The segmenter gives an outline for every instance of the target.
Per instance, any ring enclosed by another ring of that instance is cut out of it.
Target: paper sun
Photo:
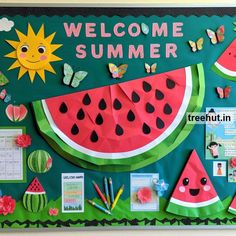
[[[9,70],[16,69],[14,68],[19,68],[18,79],[19,79],[27,72],[28,72],[31,82],[33,82],[35,78],[36,72],[41,79],[45,82],[45,71],[48,71],[52,73],[57,74],[56,73],[50,63],[53,62],[63,60],[52,53],[62,46],[61,44],[52,44],[55,34],[55,32],[45,38],[44,33],[44,26],[43,24],[36,35],[30,24],[28,24],[28,31],[26,35],[17,30],[16,31],[19,41],[6,40],[15,50],[4,56],[6,57],[16,59],[14,63],[10,66]]]

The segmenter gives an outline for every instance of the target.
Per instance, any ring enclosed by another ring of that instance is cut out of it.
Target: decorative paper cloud
[[[9,20],[8,19],[4,17],[5,18],[1,18],[0,21],[0,31],[4,31],[9,32],[12,28],[14,26],[14,22]]]

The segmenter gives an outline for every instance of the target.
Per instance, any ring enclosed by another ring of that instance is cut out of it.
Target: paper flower
[[[3,215],[12,214],[14,212],[16,204],[16,201],[14,199],[13,200],[11,196],[2,196],[4,197],[0,197],[0,214]]]
[[[159,197],[162,197],[167,190],[169,186],[170,185],[163,180],[165,179],[161,179],[154,183],[153,188],[157,193]]]
[[[236,168],[236,157],[232,157],[234,158],[231,158],[230,162],[230,166],[233,168]]]
[[[49,211],[49,215],[52,216],[57,216],[59,212],[59,209],[57,208],[50,208]]]
[[[152,190],[150,188],[146,187],[143,187],[139,189],[137,193],[137,197],[138,199],[141,203],[142,204],[150,202],[152,198]]]
[[[15,142],[18,147],[26,148],[31,145],[31,138],[30,136],[26,134],[21,134],[23,135],[18,135],[16,138]]]

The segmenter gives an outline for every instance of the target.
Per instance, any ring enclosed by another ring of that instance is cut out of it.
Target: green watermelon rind
[[[28,192],[26,192],[23,197],[23,204],[25,208],[26,209],[31,212],[36,213],[41,211],[46,207],[48,202],[46,193],[42,194],[32,194]]]
[[[212,71],[213,71],[218,75],[223,78],[228,79],[234,81],[236,81],[236,72],[234,72],[235,74],[235,76],[234,76],[227,74],[227,71],[231,71],[225,68],[226,69],[223,69],[224,67],[216,62],[217,63],[213,64],[212,69],[211,67]],[[223,68],[221,69],[219,69],[219,66]]]
[[[187,124],[184,116],[182,120],[172,133],[162,142],[148,151],[132,157],[123,159],[109,159],[95,158],[88,155],[80,152],[72,148],[65,143],[55,134],[48,121],[44,112],[43,106],[41,101],[34,101],[33,104],[34,112],[37,123],[39,130],[42,135],[54,149],[61,155],[65,158],[73,163],[82,167],[99,171],[113,171],[117,172],[124,171],[129,171],[137,169],[143,167],[156,161],[166,155],[179,145],[189,134],[194,126],[194,124]],[[191,96],[186,112],[199,112],[203,103],[204,96],[205,92],[205,86],[203,65],[201,63],[196,65],[191,66],[192,83],[193,83]]]
[[[236,215],[236,209],[231,207],[229,207],[228,209],[228,213],[229,212],[232,214]]]
[[[166,211],[177,215],[189,217],[203,217],[215,214],[224,210],[225,209],[220,199],[218,197],[218,200],[213,202],[208,205],[198,207],[194,207],[194,203],[192,203],[193,207],[180,205],[175,203],[170,200],[170,201],[166,210]],[[191,203],[187,203],[190,205],[191,205]]]

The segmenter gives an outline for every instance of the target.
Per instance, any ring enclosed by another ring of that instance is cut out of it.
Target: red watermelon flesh
[[[26,193],[31,194],[45,194],[45,191],[43,187],[39,181],[37,177],[35,177],[29,186],[26,191]]]
[[[223,206],[212,184],[210,179],[195,150],[193,150],[187,163],[180,177],[172,195],[168,206],[167,211],[172,213],[187,216],[199,216],[203,214],[207,215],[215,213],[223,209]],[[216,205],[212,209],[210,207]]]
[[[172,73],[155,75],[141,79],[99,88],[96,89],[96,94],[93,90],[89,90],[53,98],[46,99],[44,103],[48,110],[55,124],[69,139],[85,148],[98,152],[111,153],[117,153],[135,150],[148,144],[163,134],[172,123],[178,112],[182,103],[186,87],[186,76],[184,70],[178,70],[178,80],[181,81],[181,86],[176,85],[176,81],[172,80]],[[177,75],[175,70],[173,75]]]
[[[233,214],[236,215],[236,195],[235,195],[229,207],[228,211]]]

